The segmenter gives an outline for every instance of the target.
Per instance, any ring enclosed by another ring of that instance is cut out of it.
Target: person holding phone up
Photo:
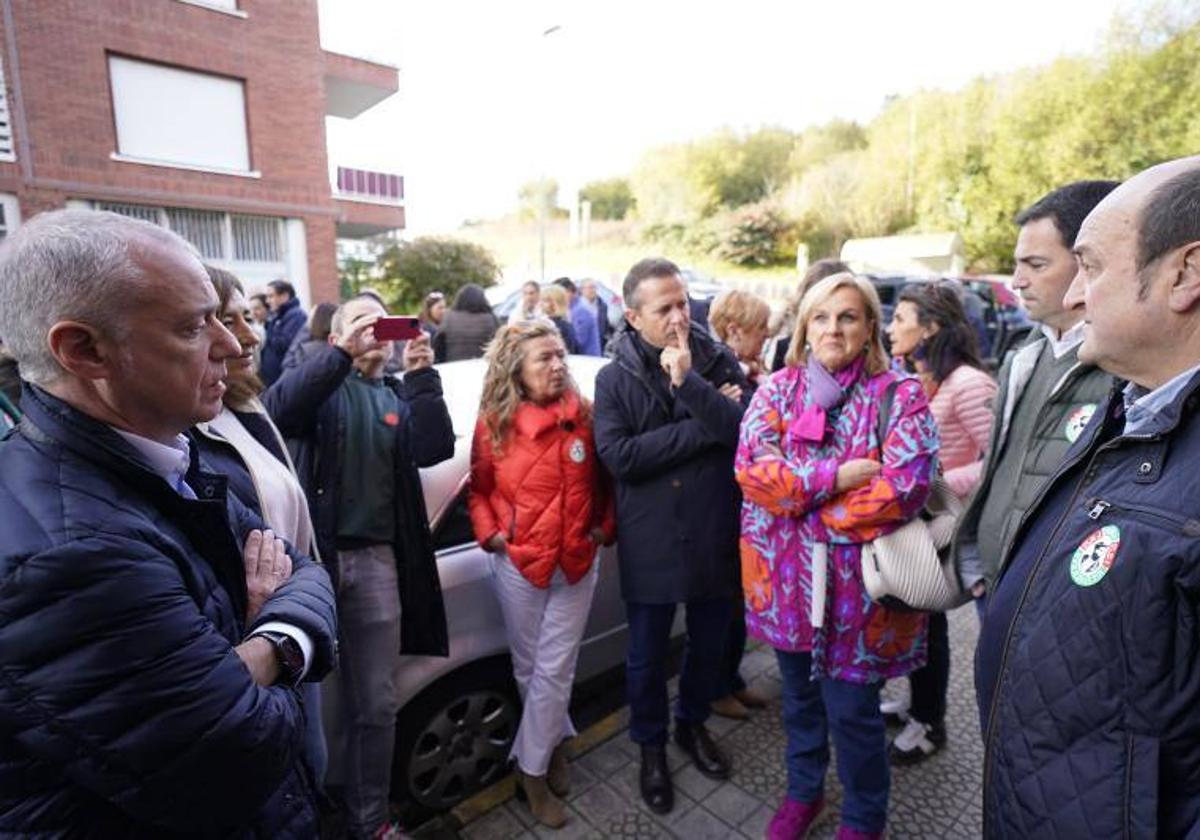
[[[336,585],[340,632],[340,674],[346,718],[346,803],[352,837],[370,837],[391,828],[388,802],[396,712],[395,667],[397,655],[448,655],[446,618],[418,469],[444,461],[454,453],[454,434],[427,336],[409,339],[403,352],[403,378],[384,373],[394,344],[374,328],[388,314],[377,296],[365,292],[343,303],[334,314],[328,346],[288,371],[261,397],[283,436],[297,440],[295,464],[306,491],[321,555]]]

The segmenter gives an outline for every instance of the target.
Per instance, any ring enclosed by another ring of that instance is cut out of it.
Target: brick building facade
[[[235,271],[253,289],[280,275],[294,282],[305,304],[338,298],[335,238],[363,236],[404,227],[403,199],[393,176],[387,189],[336,190],[331,184],[324,117],[353,117],[398,90],[396,68],[325,51],[319,43],[317,0],[0,0],[0,53],[7,102],[0,102],[0,219],[5,232],[39,211],[67,206],[98,206],[168,225],[195,244],[207,260]]]

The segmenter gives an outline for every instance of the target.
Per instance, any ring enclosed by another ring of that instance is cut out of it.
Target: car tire
[[[443,812],[504,777],[509,771],[508,758],[520,719],[521,707],[508,656],[476,661],[438,680],[398,711],[392,782],[393,800],[400,805],[406,825],[415,825],[436,813]]]

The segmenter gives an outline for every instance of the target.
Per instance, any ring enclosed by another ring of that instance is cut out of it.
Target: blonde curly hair
[[[479,412],[488,429],[493,451],[498,455],[502,453],[503,444],[519,406],[529,398],[519,378],[529,342],[549,335],[563,342],[562,336],[551,321],[543,319],[516,322],[502,326],[484,350],[488,366],[484,379]],[[591,407],[582,397],[568,370],[565,392],[578,395],[586,414]]]

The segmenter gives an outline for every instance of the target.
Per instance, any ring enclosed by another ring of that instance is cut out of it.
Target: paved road
[[[637,751],[626,732],[627,708],[582,736],[588,746],[574,760],[572,794],[567,798],[571,821],[559,832],[536,827],[523,804],[508,798],[480,815],[469,814],[461,829],[444,828],[419,832],[423,836],[490,840],[494,838],[682,838],[686,840],[738,837],[760,838],[785,791],[786,777],[783,760],[785,739],[780,717],[779,674],[771,651],[759,649],[748,652],[743,661],[743,673],[755,688],[771,698],[770,706],[743,723],[712,717],[709,727],[734,757],[734,775],[728,782],[718,783],[702,777],[673,745],[668,749],[678,797],[674,811],[665,817],[653,814],[643,804],[637,788]],[[889,827],[889,838],[976,838],[981,835],[979,806],[982,759],[970,666],[978,629],[974,608],[970,605],[951,614],[952,663],[946,749],[916,767],[894,768]],[[833,838],[842,796],[833,767],[826,790],[829,806],[809,836],[813,838]],[[902,681],[888,685],[887,694],[908,691]],[[491,796],[492,803],[504,796]]]

